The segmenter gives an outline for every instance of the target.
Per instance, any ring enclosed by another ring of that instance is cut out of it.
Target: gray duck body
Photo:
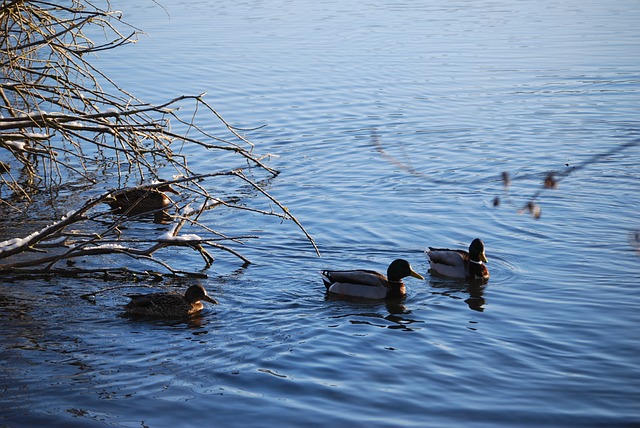
[[[482,240],[476,238],[471,243],[468,251],[457,249],[450,249],[429,247],[426,253],[429,259],[430,267],[429,272],[438,276],[479,281],[487,281],[490,276],[489,272],[485,264],[487,261],[484,244]]]

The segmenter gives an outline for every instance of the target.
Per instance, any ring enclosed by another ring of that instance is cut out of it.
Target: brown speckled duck
[[[219,303],[209,296],[202,285],[192,285],[186,291],[184,295],[172,292],[163,292],[147,294],[126,295],[132,300],[125,307],[126,314],[168,318],[176,318],[187,317],[201,311],[204,306],[201,301],[206,301],[213,304]]]
[[[486,266],[487,259],[485,255],[485,250],[483,241],[479,239],[474,239],[471,243],[468,251],[462,250],[443,249],[430,247],[426,252],[429,258],[430,266],[429,273],[437,275],[452,278],[487,281],[489,278],[489,272]]]
[[[390,264],[387,270],[387,276],[377,272],[363,269],[338,271],[336,270],[325,270],[321,272],[323,280],[328,292],[339,295],[357,297],[371,299],[389,299],[403,297],[406,293],[406,288],[401,278],[410,276],[420,279],[424,279],[421,275],[414,271],[407,260],[397,259]]]
[[[157,187],[146,189],[147,188],[139,189],[135,188],[130,190],[121,191],[117,191],[109,198],[104,201],[115,211],[121,213],[126,212],[130,214],[138,214],[163,209],[169,206],[172,201],[165,193],[168,192],[180,195],[170,184],[163,184]]]

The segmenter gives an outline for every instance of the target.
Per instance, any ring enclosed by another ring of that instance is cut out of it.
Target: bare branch
[[[255,146],[243,133],[261,128],[241,129],[230,124],[204,99],[204,94],[179,96],[158,105],[145,103],[121,87],[88,61],[92,54],[136,42],[141,31],[121,20],[121,13],[111,10],[107,1],[104,9],[87,0],[76,0],[69,5],[37,0],[4,1],[0,6],[0,71],[3,77],[0,87],[0,209],[31,214],[32,204],[46,191],[52,191],[71,181],[90,184],[85,189],[95,195],[94,187],[106,177],[115,177],[126,184],[91,198],[56,221],[30,233],[0,242],[0,273],[39,272],[47,274],[64,272],[63,261],[69,272],[80,272],[73,265],[74,259],[116,254],[155,264],[174,275],[180,273],[157,255],[158,249],[185,247],[195,251],[202,257],[206,270],[214,261],[209,249],[225,251],[249,263],[232,245],[240,245],[253,236],[231,237],[207,225],[204,213],[217,206],[293,220],[319,254],[316,244],[297,219],[259,184],[264,177],[252,180],[244,172],[250,169],[253,175],[276,177],[279,173],[264,162],[270,156],[254,154]],[[200,146],[207,152],[229,153],[243,168],[199,174],[188,165],[185,146]],[[282,211],[266,211],[246,203],[239,205],[237,197],[213,197],[204,185],[213,180],[225,180],[225,189],[237,182],[238,192],[248,184]],[[181,207],[172,200],[157,207],[143,207],[144,195],[128,206],[107,210],[105,204],[136,191],[157,197],[164,193],[164,185],[179,185]],[[148,216],[158,216],[160,224],[170,222],[168,232],[157,238],[131,239],[122,232],[143,225]],[[213,120],[221,123],[228,135],[214,136],[198,123]],[[93,42],[87,34],[97,34],[101,31],[105,41]],[[190,203],[200,203],[200,209],[187,209]],[[102,271],[98,266],[93,272],[116,272],[117,268]],[[171,174],[173,180],[159,181]]]

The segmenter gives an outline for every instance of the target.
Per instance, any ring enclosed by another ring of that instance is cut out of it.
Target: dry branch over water
[[[0,213],[6,219],[0,227],[4,242],[0,242],[0,273],[76,274],[109,271],[99,267],[80,269],[75,266],[74,259],[116,254],[148,262],[171,274],[184,274],[156,255],[159,250],[169,247],[185,247],[198,252],[207,268],[213,262],[210,249],[228,251],[246,264],[250,261],[231,246],[256,237],[255,235],[227,236],[207,223],[205,213],[216,207],[271,216],[294,221],[317,252],[313,239],[285,206],[269,194],[264,186],[279,173],[266,164],[269,155],[256,155],[253,145],[241,131],[230,124],[201,95],[180,95],[158,105],[147,104],[120,86],[89,62],[100,52],[136,42],[141,31],[123,21],[121,12],[112,10],[108,1],[92,2],[81,0],[62,2],[14,0],[1,2],[0,8]],[[65,210],[57,205],[51,209],[67,213],[56,217],[49,212],[34,231],[11,226],[11,217],[33,220],[32,207],[49,193],[68,188],[83,192],[77,207]],[[150,215],[167,224],[166,232],[150,238],[125,238],[121,230],[144,226],[140,220]],[[194,146],[211,157],[216,172],[199,173],[189,166],[188,148]],[[105,206],[122,195],[141,195],[136,206],[109,210]],[[250,202],[228,194],[248,186],[253,192]],[[163,198],[165,185],[178,186],[179,199]],[[209,130],[214,122],[229,135],[222,138]],[[212,194],[211,183],[217,181],[215,188],[232,189],[224,194]],[[161,206],[143,206],[154,198],[162,198]],[[127,268],[124,264],[110,269],[121,272]],[[252,206],[253,199],[262,199],[262,205]],[[119,184],[106,187],[104,181]],[[181,232],[186,225],[190,233]],[[102,43],[93,42],[99,36]]]

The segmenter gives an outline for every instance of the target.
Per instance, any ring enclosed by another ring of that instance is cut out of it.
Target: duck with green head
[[[163,292],[147,294],[142,294],[126,295],[132,300],[124,306],[126,314],[168,318],[176,318],[187,317],[201,311],[205,305],[200,301],[205,301],[216,305],[218,302],[209,296],[202,285],[192,285],[186,291],[184,295],[172,292]]]
[[[485,264],[487,261],[484,244],[481,239],[475,238],[470,245],[468,251],[455,249],[446,249],[429,247],[426,253],[429,258],[430,266],[429,273],[444,277],[473,280],[480,280],[485,281],[489,279],[489,272]]]
[[[409,276],[419,279],[424,279],[421,275],[414,271],[406,260],[398,259],[392,262],[388,267],[386,276],[375,271],[361,269],[353,270],[325,270],[321,272],[327,292],[338,295],[356,297],[371,299],[390,299],[404,297],[406,294],[406,288],[402,279]]]

